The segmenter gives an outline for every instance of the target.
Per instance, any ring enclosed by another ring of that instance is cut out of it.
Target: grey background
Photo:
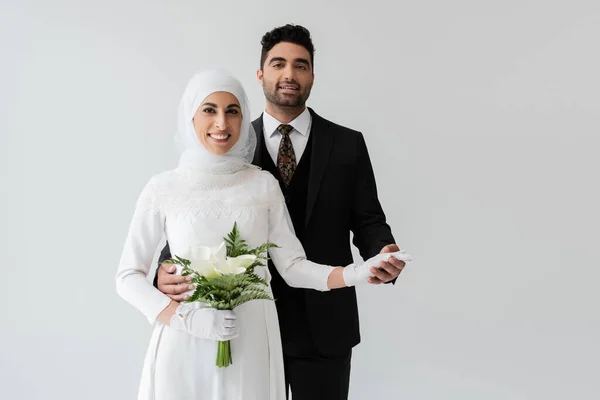
[[[364,132],[377,176],[380,197],[399,244],[417,258],[394,286],[359,288],[363,343],[355,349],[351,385],[351,399],[467,400],[600,399],[599,366],[599,212],[600,6],[597,1],[398,1],[248,1],[244,2],[131,0],[79,1],[0,1],[0,91],[1,245],[2,263],[0,351],[0,397],[6,399],[134,399],[151,328],[143,316],[115,295],[114,276],[136,197],[150,175],[173,167],[177,160],[172,138],[176,124],[176,109],[185,84],[196,70],[224,65],[245,83],[255,117],[264,109],[262,91],[255,79],[262,33],[290,21],[310,28],[316,46],[315,86],[308,104],[326,118]]]

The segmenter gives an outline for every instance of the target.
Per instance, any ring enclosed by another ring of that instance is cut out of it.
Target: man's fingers
[[[164,275],[158,277],[158,286],[160,290],[163,286],[179,285],[180,284],[188,283],[192,278],[188,276],[187,277],[176,275]]]
[[[381,270],[385,271],[391,275],[395,277],[396,276],[401,272],[402,268],[398,268],[394,265],[388,262],[381,262],[378,264],[378,268],[381,272]]]
[[[176,269],[175,265],[167,263],[164,263],[160,265],[160,268],[159,273],[161,273],[160,269],[161,270],[164,272],[171,274],[175,272],[176,270]]]
[[[381,253],[388,253],[395,252],[400,250],[398,246],[395,244],[391,244],[386,246],[381,250],[380,254]]]
[[[393,257],[389,257],[388,261],[380,261],[377,267],[370,267],[370,271],[373,276],[368,278],[368,282],[376,285],[391,281],[398,277],[406,263]],[[391,244],[386,246],[381,250],[381,254],[400,251],[399,247],[395,244]]]
[[[157,286],[159,290],[175,301],[181,302],[187,300],[190,296],[186,292],[194,289],[194,286],[188,283],[192,280],[192,276],[173,275],[176,269],[174,265],[162,263],[157,271]]]
[[[387,262],[387,263],[392,265],[395,268],[401,271],[404,267],[405,266],[405,262],[397,259],[393,257],[390,257]]]
[[[178,302],[182,302],[189,299],[190,297],[189,295],[185,294],[174,295],[172,294],[167,294],[168,297],[173,300]]]
[[[378,278],[374,277],[370,277],[369,276],[368,281],[371,284],[378,285],[383,283],[385,283]]]
[[[175,295],[184,294],[184,293],[194,289],[194,285],[184,284],[159,284],[158,289],[162,292],[168,295]]]
[[[159,286],[165,285],[176,284],[187,282],[191,281],[193,277],[189,276],[174,275],[175,270],[175,266],[171,264],[161,264],[161,265],[157,272],[158,276],[158,282]]]
[[[385,270],[380,269],[375,267],[370,267],[370,271],[374,276],[375,277],[385,282],[393,278],[392,274],[391,274]]]

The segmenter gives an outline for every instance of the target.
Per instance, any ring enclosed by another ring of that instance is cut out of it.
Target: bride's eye
[[[209,113],[213,113],[215,112],[213,108],[206,108],[202,110],[204,111],[202,112]]]
[[[227,111],[230,114],[237,114],[239,113],[238,110],[234,109],[231,109]]]

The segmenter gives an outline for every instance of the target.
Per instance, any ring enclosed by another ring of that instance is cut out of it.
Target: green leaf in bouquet
[[[171,258],[163,261],[162,263],[167,264],[179,265],[184,267],[184,269],[190,267],[188,266],[192,263],[189,260],[182,258],[178,256],[173,257],[175,258]]]
[[[262,300],[260,299],[269,300],[274,300],[265,292],[261,293],[246,293],[238,297],[234,300],[232,301],[231,306],[234,308],[239,306],[247,302],[254,300]]]
[[[256,256],[256,257],[260,259],[267,260],[269,259],[268,254],[268,250],[271,248],[279,248],[279,246],[273,243],[269,242],[261,245],[255,248],[250,250],[250,254],[252,254]]]
[[[247,245],[244,239],[242,239],[237,226],[237,222],[235,222],[232,231],[224,239],[226,243],[228,257],[236,257],[245,254],[249,254],[249,250]]]
[[[252,272],[245,274],[246,276],[247,282],[254,284],[260,284],[264,286],[268,286],[268,282],[264,279],[253,272]]]

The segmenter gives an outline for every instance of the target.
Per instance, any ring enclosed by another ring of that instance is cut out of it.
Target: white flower
[[[190,264],[190,268],[207,278],[213,278],[221,275],[238,274],[244,273],[249,266],[258,258],[254,255],[241,255],[237,257],[226,257],[227,251],[225,242],[222,242],[218,247],[196,246],[191,249]]]
[[[191,253],[189,259],[190,263],[189,267],[203,276],[207,278],[213,278],[219,276],[215,269],[216,266],[222,263],[226,262],[226,249],[224,241],[219,247],[197,246],[191,248]]]
[[[215,267],[215,269],[220,275],[233,274],[237,275],[245,272],[248,267],[258,258],[254,255],[241,255],[237,257],[227,257],[225,265],[219,265],[219,267]]]

